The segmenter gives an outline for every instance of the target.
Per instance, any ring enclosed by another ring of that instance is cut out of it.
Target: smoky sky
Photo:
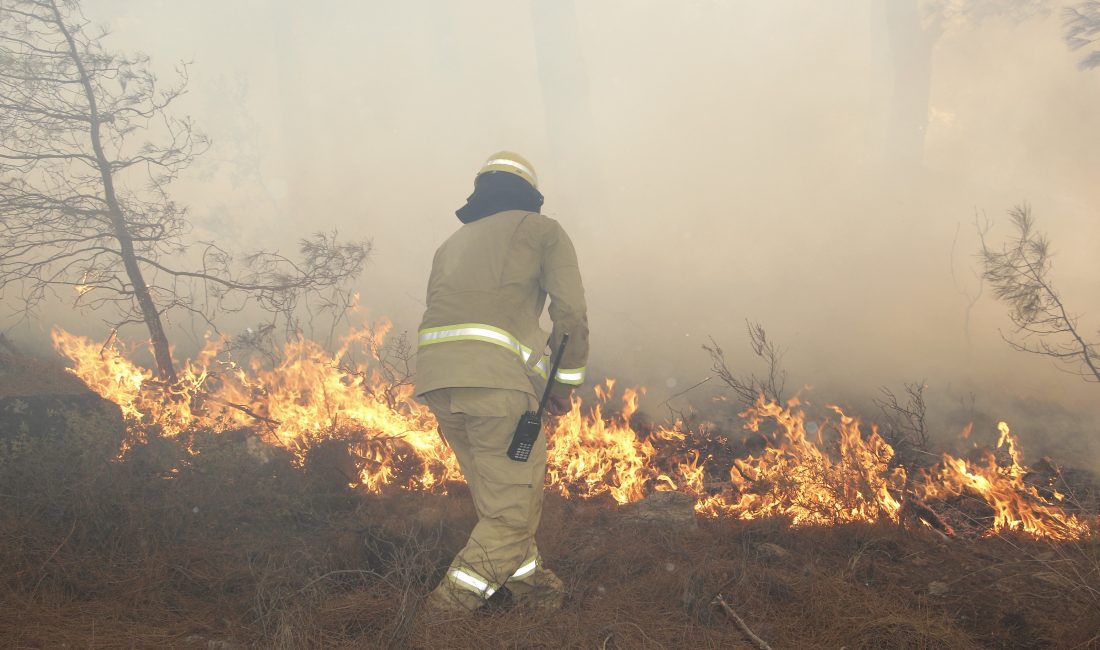
[[[333,1],[140,2],[89,0],[87,18],[110,29],[108,48],[147,53],[166,81],[179,61],[189,61],[190,91],[178,105],[215,144],[174,187],[174,198],[189,205],[198,236],[245,249],[261,246],[288,248],[311,231],[337,228],[345,237],[373,239],[375,251],[358,286],[367,319],[390,318],[398,330],[416,330],[433,251],[460,223],[454,218],[484,157],[499,149],[513,149],[534,162],[546,200],[544,212],[561,221],[577,246],[590,307],[593,373],[649,386],[649,399],[658,402],[708,375],[710,364],[700,345],[713,335],[739,369],[755,370],[744,332],[745,319],[759,321],[783,348],[792,384],[842,392],[923,378],[946,396],[976,391],[998,405],[1052,399],[1077,412],[1096,413],[1097,389],[1037,358],[1010,351],[998,332],[1011,328],[1004,307],[978,291],[975,220],[992,220],[994,244],[1010,234],[1006,210],[1026,200],[1055,248],[1053,278],[1089,335],[1100,329],[1100,128],[1100,71],[1081,72],[1063,41],[1058,3],[1005,2],[1002,10],[969,10],[989,3],[957,1],[741,2],[715,0]],[[94,320],[72,325],[94,335]]]

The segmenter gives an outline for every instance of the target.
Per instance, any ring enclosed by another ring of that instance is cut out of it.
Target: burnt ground
[[[192,455],[177,441],[155,440],[132,450],[123,463],[113,459],[125,432],[117,410],[88,396],[24,395],[0,398],[0,648],[603,648],[754,648],[714,600],[719,593],[759,637],[778,648],[1100,648],[1100,539],[1058,544],[1009,535],[946,541],[929,530],[908,531],[886,524],[791,529],[784,521],[705,520],[678,512],[645,517],[644,506],[618,506],[606,500],[572,501],[548,495],[539,544],[548,564],[562,577],[571,593],[565,609],[555,614],[516,608],[459,620],[433,617],[420,610],[423,595],[432,587],[475,521],[464,486],[452,484],[448,495],[404,492],[376,495],[346,488],[323,463],[297,468],[278,455],[264,464],[248,451],[247,432],[194,435]]]

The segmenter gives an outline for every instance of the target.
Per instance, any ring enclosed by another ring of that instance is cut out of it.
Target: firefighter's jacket
[[[418,334],[416,393],[420,395],[439,388],[474,387],[520,390],[539,397],[551,365],[550,350],[556,350],[563,333],[571,335],[551,393],[561,397],[583,382],[588,351],[588,329],[585,298],[575,250],[568,236],[556,221],[538,213],[509,209],[464,225],[440,246],[434,257],[427,293],[427,307]],[[549,336],[539,325],[547,296],[553,329]]]

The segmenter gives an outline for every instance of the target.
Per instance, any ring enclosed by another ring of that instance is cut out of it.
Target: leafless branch
[[[902,400],[888,387],[879,387],[884,398],[874,398],[873,401],[883,414],[880,432],[882,436],[895,450],[895,459],[908,469],[926,465],[920,455],[932,456],[929,451],[929,437],[926,426],[927,407],[924,396],[926,383],[922,380],[904,384],[905,395]]]
[[[785,398],[786,371],[781,368],[781,360],[784,352],[767,338],[766,332],[761,323],[745,321],[753,353],[767,364],[767,373],[761,377],[755,374],[735,375],[729,368],[723,350],[712,337],[710,345],[701,346],[711,355],[713,372],[732,389],[743,406],[751,406],[761,394],[768,401],[782,402]]]
[[[414,375],[412,367],[416,352],[406,333],[402,332],[400,335],[383,340],[373,334],[366,340],[366,347],[374,362],[374,366],[381,375],[382,382],[363,381],[364,389],[383,400],[392,408],[398,408],[402,388],[412,385]],[[354,365],[342,365],[341,370],[345,373],[356,376],[363,376],[363,372]]]

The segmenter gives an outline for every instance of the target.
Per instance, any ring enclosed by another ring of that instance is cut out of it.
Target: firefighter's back
[[[547,299],[540,280],[546,243],[560,226],[553,220],[538,213],[510,209],[461,226],[436,252],[427,291],[427,307],[420,327],[416,390],[419,395],[438,388],[459,387],[477,387],[519,390],[535,394],[525,363],[534,350],[540,357],[548,335],[539,328],[539,319]]]

